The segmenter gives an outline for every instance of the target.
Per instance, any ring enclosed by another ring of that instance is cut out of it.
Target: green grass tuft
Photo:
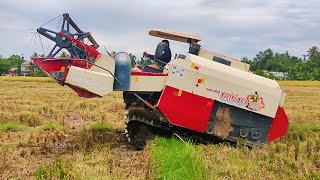
[[[50,122],[48,123],[43,125],[42,128],[44,130],[63,130],[64,128],[59,124],[54,122]]]
[[[314,124],[290,124],[289,129],[289,131],[301,131],[308,130],[316,132],[320,132],[320,125]]]
[[[48,179],[69,179],[68,172],[69,174],[69,170],[63,166],[60,160],[56,160],[50,165],[43,165],[36,169],[35,175],[37,180]]]
[[[8,122],[6,123],[0,124],[0,130],[9,131],[16,131],[21,130],[25,128],[25,126],[15,122]]]
[[[155,171],[156,175],[155,176],[160,179],[205,179],[205,169],[204,164],[201,157],[200,151],[196,151],[195,147],[192,143],[188,142],[183,142],[179,140],[173,138],[169,139],[157,137],[154,141],[154,144],[151,145],[151,151],[154,165],[157,170]]]
[[[110,129],[113,127],[109,124],[103,123],[96,123],[91,126],[91,130],[101,130]]]

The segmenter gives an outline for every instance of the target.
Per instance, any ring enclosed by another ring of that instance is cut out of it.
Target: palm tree
[[[308,56],[310,60],[311,59],[319,58],[320,56],[319,48],[316,46],[314,46],[307,51],[308,52]]]

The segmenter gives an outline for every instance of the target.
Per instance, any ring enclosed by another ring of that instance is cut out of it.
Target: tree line
[[[292,56],[287,52],[281,53],[275,52],[270,48],[264,51],[259,52],[253,59],[249,59],[245,57],[240,60],[249,64],[250,64],[250,71],[256,74],[268,77],[269,78],[278,79],[271,74],[266,74],[265,71],[274,72],[285,72],[289,76],[285,79],[292,80],[320,80],[320,52],[318,47],[314,46],[310,48],[302,58],[294,56]]]
[[[27,68],[29,69],[29,76],[38,77],[44,77],[47,75],[41,71],[40,68],[37,67],[36,64],[29,60],[26,61],[22,55],[21,56],[17,55],[13,55],[8,58],[4,58],[4,57],[0,55],[0,77],[1,75],[5,75],[13,68],[17,68],[16,76],[17,75],[22,75],[21,68],[21,67],[24,62],[29,62],[26,64],[28,64]],[[33,57],[45,57],[45,55],[34,52],[30,58],[30,59]],[[59,56],[62,57],[69,57],[69,55],[64,52]]]
[[[320,80],[320,51],[318,47],[312,46],[306,53],[303,57],[292,56],[287,52],[281,53],[275,52],[269,48],[264,51],[260,51],[252,60],[244,56],[240,61],[250,64],[250,71],[256,74],[267,77],[273,79],[278,79],[271,74],[264,73],[267,71],[270,72],[283,72],[287,74],[286,79],[291,80]],[[5,58],[0,55],[0,75],[8,73],[9,70],[14,67],[18,69],[18,76],[21,72],[21,64],[25,62],[22,56],[17,55],[13,55],[8,58]],[[29,73],[30,76],[46,76],[34,63],[30,62],[29,67],[30,72]],[[134,54],[130,54],[131,59],[133,68],[139,62]],[[43,57],[45,56],[37,53],[33,53],[32,57]],[[68,57],[68,54],[62,53],[59,57]],[[111,56],[113,56],[117,53],[112,51]]]
[[[18,72],[21,73],[21,65],[24,61],[22,56],[17,55],[13,55],[8,58],[5,58],[0,55],[0,75],[2,74],[6,74],[10,69],[14,67],[17,68],[18,68]]]

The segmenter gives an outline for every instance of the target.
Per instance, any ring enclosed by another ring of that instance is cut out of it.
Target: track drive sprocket
[[[129,143],[130,144],[138,150],[143,150],[149,140],[153,140],[155,137],[155,135],[150,126],[141,122],[145,121],[146,120],[142,117],[133,115],[131,117],[127,115],[125,117],[126,128],[125,129],[125,134]]]

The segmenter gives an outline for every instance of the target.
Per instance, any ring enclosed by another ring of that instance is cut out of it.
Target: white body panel
[[[149,31],[149,35],[162,38],[164,39],[168,39],[181,42],[188,43],[195,43],[201,40],[201,37],[199,35],[195,35],[183,33],[172,31],[156,29],[154,29]]]
[[[114,79],[108,72],[105,73],[97,72],[81,68],[73,66],[70,66],[68,74],[66,78],[66,83],[69,84],[79,87],[80,87],[98,95],[103,96],[113,91],[113,87]]]
[[[170,69],[166,85],[179,89],[190,92],[190,85],[193,85],[192,93],[201,96],[214,99],[221,102],[270,117],[275,117],[279,105],[281,101],[282,91],[277,82],[266,78],[231,67],[190,54],[184,59],[177,59],[170,62]],[[177,76],[174,72],[173,68],[183,71],[183,76]]]
[[[167,76],[147,76],[131,75],[130,83],[130,87],[129,91],[136,91],[153,92],[157,92],[161,91],[164,87],[165,82],[167,78]]]
[[[111,56],[107,55],[103,55],[101,56],[96,60],[95,65],[91,66],[90,69],[92,71],[104,73],[108,73],[105,69],[106,69],[110,71],[113,75],[115,71],[115,62],[113,58]],[[103,69],[100,68],[100,67],[105,68]]]
[[[165,83],[165,85],[176,88],[192,93],[195,85],[196,79],[198,75],[198,71],[196,69],[192,69],[191,67],[191,63],[192,62],[179,59],[178,59],[170,62],[170,66],[167,80]]]
[[[202,48],[201,48],[198,56],[201,57],[208,59],[212,61],[214,57],[220,58],[224,60],[229,61],[231,63],[230,66],[244,71],[249,71],[250,65],[242,62],[236,59],[225,56],[217,53],[206,50]]]

